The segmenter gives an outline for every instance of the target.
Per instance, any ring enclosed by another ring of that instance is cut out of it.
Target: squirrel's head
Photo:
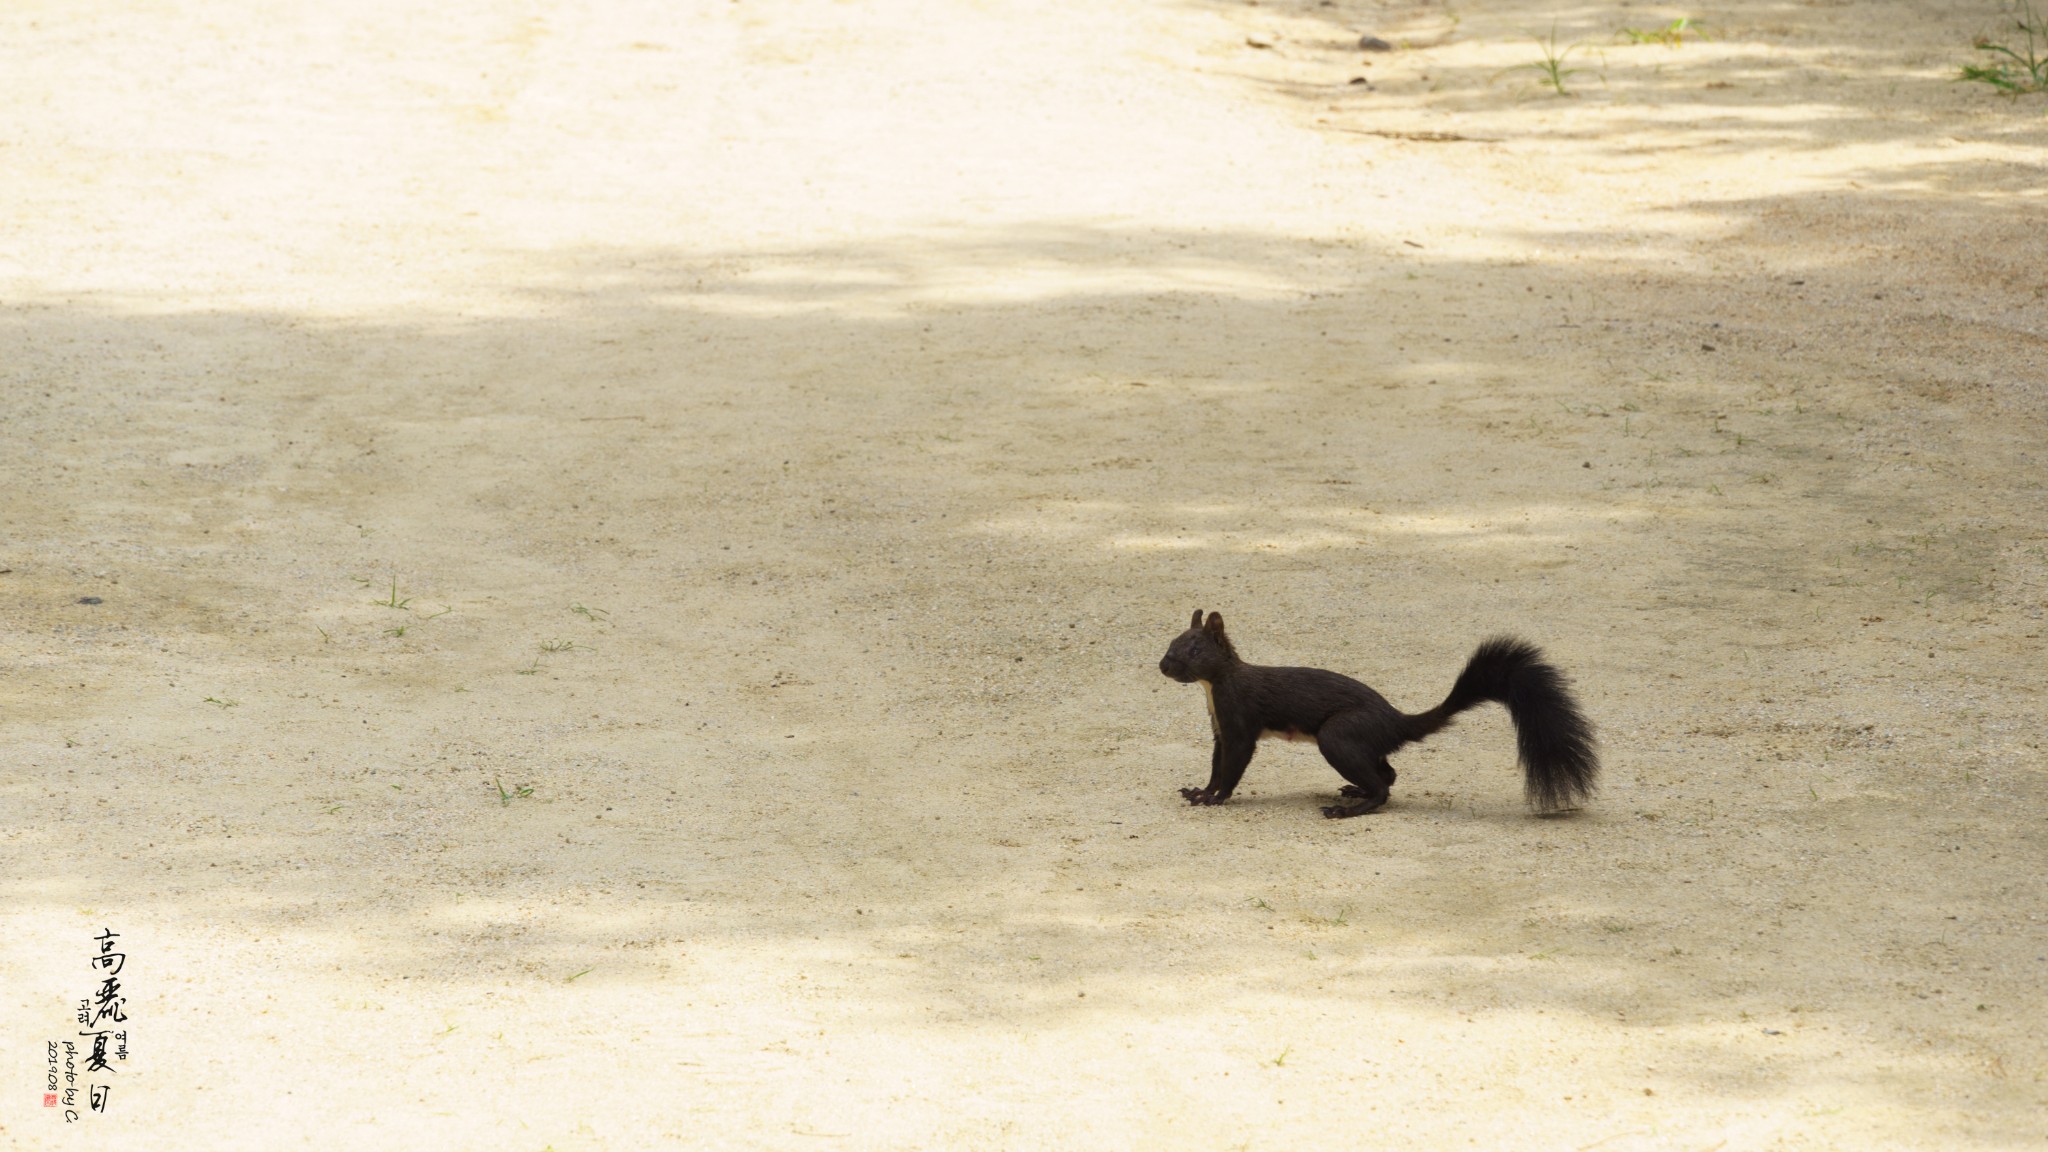
[[[1238,659],[1224,631],[1224,623],[1219,613],[1209,613],[1205,622],[1203,612],[1197,608],[1194,612],[1188,629],[1173,641],[1160,663],[1160,669],[1166,676],[1183,683],[1214,679]]]

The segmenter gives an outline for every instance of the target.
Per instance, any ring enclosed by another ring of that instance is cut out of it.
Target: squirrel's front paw
[[[1184,788],[1180,790],[1182,796],[1193,806],[1207,806],[1220,805],[1226,801],[1228,797],[1206,788]]]

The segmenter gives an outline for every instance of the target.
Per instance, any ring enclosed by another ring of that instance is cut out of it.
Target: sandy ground
[[[0,542],[0,1144],[26,1148],[1029,1148],[2006,1149],[2048,1140],[2048,776],[2041,746],[2048,350],[2048,109],[1950,82],[1997,4],[1745,0],[1698,10],[1504,0],[1444,9],[1120,0],[410,4],[66,3],[0,11],[0,367],[5,533]],[[1310,748],[1268,744],[1229,807],[1184,807],[1208,760],[1201,694],[1160,677],[1156,659],[1195,606],[1223,611],[1249,659],[1347,670],[1414,711],[1434,703],[1480,636],[1524,633],[1573,673],[1605,741],[1605,789],[1576,816],[1530,816],[1498,709],[1402,756],[1394,803],[1366,820],[1319,818],[1338,781]],[[73,1037],[99,931],[120,933],[128,1043],[105,1114],[42,1107],[48,1041]],[[1529,68],[1554,19],[1573,97],[1547,93]],[[1673,48],[1614,37],[1685,14],[1716,36]],[[1368,58],[1349,46],[1368,30],[1403,46]]]

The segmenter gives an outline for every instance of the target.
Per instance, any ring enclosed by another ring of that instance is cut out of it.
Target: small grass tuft
[[[534,788],[529,785],[515,785],[513,789],[507,790],[498,779],[494,778],[493,783],[499,794],[501,801],[501,806],[509,807],[513,799],[531,797],[534,793]]]
[[[1586,48],[1583,43],[1573,43],[1560,51],[1556,42],[1556,30],[1554,24],[1549,37],[1535,41],[1543,51],[1543,60],[1512,66],[1496,74],[1496,78],[1507,73],[1524,69],[1534,69],[1540,73],[1540,83],[1551,87],[1558,96],[1571,96],[1564,81],[1584,70],[1565,67],[1565,62],[1573,52]]]
[[[1616,35],[1638,45],[1657,43],[1673,48],[1679,47],[1688,35],[1696,39],[1712,39],[1709,35],[1689,17],[1681,17],[1660,28],[1650,29],[1622,28]]]
[[[398,592],[398,585],[394,573],[391,578],[390,585],[390,593],[388,599],[372,602],[377,605],[402,610],[406,610],[411,602],[411,598],[400,598]]]
[[[529,667],[515,670],[522,675],[535,675],[540,671],[542,659],[546,656],[560,653],[576,651],[596,651],[589,647],[570,640],[550,639],[539,642],[538,647],[539,653]]]
[[[2048,91],[2048,25],[2035,11],[2031,0],[2019,0],[2015,28],[2026,36],[2023,50],[1982,36],[1974,42],[1974,47],[1992,56],[1988,64],[1960,66],[1956,81],[1986,84],[2011,97]]]

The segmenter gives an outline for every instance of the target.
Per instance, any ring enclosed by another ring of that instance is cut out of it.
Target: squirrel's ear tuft
[[[1202,627],[1203,619],[1203,611],[1198,608],[1194,611],[1190,626],[1191,629],[1198,629]]]
[[[1222,635],[1224,630],[1224,622],[1219,613],[1211,612],[1208,616],[1206,624],[1206,630],[1213,635]]]

